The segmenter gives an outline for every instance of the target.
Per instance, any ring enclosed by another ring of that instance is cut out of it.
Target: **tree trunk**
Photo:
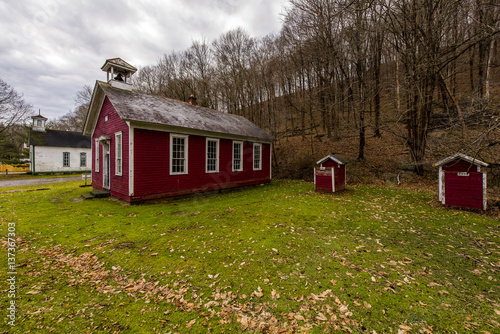
[[[494,56],[495,46],[495,39],[492,39],[490,43],[489,42],[489,47],[488,58],[486,64],[485,85],[485,98],[488,99],[490,98],[490,85],[491,81],[492,61]]]

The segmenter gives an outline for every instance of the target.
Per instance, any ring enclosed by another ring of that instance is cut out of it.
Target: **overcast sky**
[[[32,104],[35,110],[41,109],[41,114],[51,119],[61,116],[74,109],[75,94],[85,85],[94,86],[95,80],[105,80],[106,74],[100,70],[106,59],[119,57],[137,67],[153,64],[163,54],[187,49],[194,40],[204,39],[211,42],[223,33],[241,26],[253,37],[260,37],[280,30],[282,8],[286,0],[122,0],[0,0],[0,77],[18,92],[23,94],[26,101]]]

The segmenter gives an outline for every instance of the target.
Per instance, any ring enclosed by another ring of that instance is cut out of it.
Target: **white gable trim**
[[[489,164],[477,159],[473,158],[462,153],[457,153],[455,154],[450,156],[434,164],[435,168],[457,159],[462,159],[471,163],[472,164],[480,165],[484,167],[488,167],[490,165]]]
[[[325,161],[330,160],[334,161],[335,162],[340,165],[344,165],[345,163],[342,162],[331,155],[329,155],[316,162],[316,164],[323,164]]]

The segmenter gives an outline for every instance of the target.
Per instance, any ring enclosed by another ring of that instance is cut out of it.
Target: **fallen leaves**
[[[404,324],[399,326],[398,334],[403,334],[412,330],[412,328]]]
[[[63,271],[70,278],[70,285],[88,284],[99,293],[108,294],[124,293],[137,299],[142,299],[147,304],[168,303],[185,312],[199,312],[198,316],[206,317],[200,324],[207,327],[209,319],[216,319],[221,324],[227,324],[236,319],[244,330],[274,333],[308,331],[316,324],[328,322],[334,330],[360,326],[357,322],[350,318],[354,315],[349,309],[346,302],[341,302],[330,289],[317,294],[312,293],[307,296],[291,297],[301,304],[300,312],[293,312],[287,315],[288,320],[284,319],[280,320],[271,310],[277,306],[270,305],[266,300],[263,290],[259,285],[250,296],[234,294],[228,287],[216,287],[210,296],[202,298],[203,293],[197,293],[197,289],[181,280],[173,283],[172,287],[161,285],[159,281],[148,281],[144,276],[135,280],[128,277],[119,266],[112,266],[110,270],[106,270],[107,266],[92,253],[85,253],[78,255],[68,252],[61,247],[57,246],[50,249],[45,249],[38,251],[43,257],[50,257],[56,260],[55,268],[71,268]],[[270,300],[279,300],[281,296],[277,289],[272,289],[270,293]],[[220,281],[220,273],[207,275],[209,279],[213,280],[213,284]],[[185,324],[187,329],[192,328],[197,322],[196,317]],[[169,319],[157,319],[162,324],[168,323]],[[254,298],[264,299],[262,302],[250,301]],[[140,312],[144,314],[152,310],[144,308]],[[183,270],[176,270],[177,275],[183,274]],[[29,293],[39,293],[40,290],[33,290]]]
[[[253,297],[254,296],[260,298],[264,296],[264,295],[260,286],[258,286],[257,289],[257,291],[252,292],[251,296]]]
[[[186,324],[186,328],[188,328],[188,329],[192,327],[196,322],[196,319],[192,319],[194,320],[189,321],[187,325]]]

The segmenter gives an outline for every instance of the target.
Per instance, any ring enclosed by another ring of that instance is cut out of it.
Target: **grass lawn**
[[[17,278],[15,327],[9,327],[6,309],[10,300],[5,289],[0,300],[3,312],[0,333],[184,333],[285,332],[322,333],[326,332],[385,333],[500,333],[500,225],[498,220],[479,213],[444,208],[437,204],[435,193],[401,189],[358,186],[334,195],[314,193],[312,184],[296,181],[274,181],[270,184],[216,195],[211,194],[132,206],[110,199],[97,199],[79,202],[73,200],[89,189],[77,187],[81,182],[50,185],[51,190],[12,192],[0,191],[0,218],[4,253],[6,249],[8,223],[16,223],[16,247]],[[8,264],[3,256],[2,279],[5,283]]]

